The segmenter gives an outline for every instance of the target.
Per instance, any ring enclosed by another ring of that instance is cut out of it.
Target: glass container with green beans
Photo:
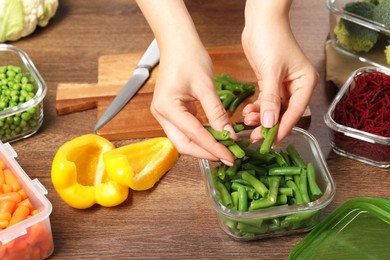
[[[263,142],[254,143],[246,142],[250,135],[250,130],[245,130],[238,133],[240,139],[234,142],[245,153],[237,153],[241,158],[237,157],[233,166],[229,167],[218,162],[213,162],[206,160],[200,160],[200,166],[205,182],[208,197],[211,207],[215,210],[220,227],[232,238],[238,240],[252,240],[298,233],[309,231],[321,221],[324,214],[324,210],[331,202],[335,194],[335,185],[319,146],[314,137],[308,132],[300,128],[294,128],[290,134],[275,147],[270,148],[267,137]],[[268,133],[272,137],[271,128]]]
[[[45,83],[32,62],[24,51],[12,45],[4,44],[0,44],[0,140],[3,142],[13,142],[30,136],[38,131],[43,121],[43,100],[46,94],[47,88]]]

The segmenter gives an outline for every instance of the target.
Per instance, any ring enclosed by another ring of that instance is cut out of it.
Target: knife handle
[[[159,62],[160,56],[159,48],[157,43],[156,39],[154,39],[149,46],[142,57],[137,66],[137,68],[145,68],[149,70],[149,71]]]

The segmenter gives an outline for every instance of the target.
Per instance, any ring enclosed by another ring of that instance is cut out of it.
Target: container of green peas
[[[238,133],[239,138],[236,142],[245,155],[236,159],[233,166],[227,166],[219,162],[214,162],[206,160],[200,160],[200,167],[206,185],[207,195],[210,204],[216,213],[218,222],[223,231],[236,240],[246,241],[306,232],[310,230],[320,223],[323,218],[325,209],[333,200],[335,193],[335,185],[319,146],[316,140],[310,133],[303,129],[295,127],[287,137],[267,152],[262,152],[262,142],[254,143],[249,142],[250,130],[245,130]]]
[[[42,124],[43,120],[43,100],[46,94],[47,87],[44,81],[34,65],[26,53],[18,47],[7,44],[0,44],[0,140],[4,142],[13,142],[30,136],[37,132]]]

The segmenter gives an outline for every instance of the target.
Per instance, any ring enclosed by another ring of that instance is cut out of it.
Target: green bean
[[[297,151],[295,147],[291,144],[290,143],[287,147],[287,151],[289,155],[292,159],[293,161],[297,166],[304,167],[306,166],[303,160]]]
[[[301,192],[302,196],[303,203],[309,203],[310,201],[310,200],[307,187],[307,171],[305,170],[303,170],[301,176],[300,174],[299,188]]]
[[[267,174],[267,169],[266,169],[263,167],[256,165],[253,164],[249,162],[245,162],[247,163],[242,164],[242,168],[245,170],[253,170],[255,171],[257,176],[266,176]]]
[[[229,208],[233,208],[234,206],[233,200],[232,200],[231,196],[226,187],[222,182],[217,180],[215,183],[216,187],[220,194],[222,203],[225,207]]]
[[[244,150],[248,148],[250,144],[250,140],[248,139],[244,140],[240,140],[236,141],[237,146],[238,145]]]
[[[226,175],[226,171],[228,166],[227,166],[223,164],[222,164],[218,167],[217,176],[222,180],[224,180]]]
[[[233,145],[229,145],[228,148],[237,158],[243,158],[245,156],[245,152],[241,147],[236,144],[231,144]]]
[[[233,166],[231,166],[226,170],[226,174],[229,176],[235,175],[240,167],[242,163],[242,160],[241,159],[238,159],[234,160]]]
[[[248,149],[244,149],[246,155],[251,158],[254,159],[255,159],[268,164],[268,163],[272,161],[275,157],[274,155],[269,153],[267,154],[261,154],[258,152],[250,148],[246,148]]]
[[[237,190],[238,192],[238,210],[241,211],[247,211],[248,207],[248,196],[247,191],[245,187],[241,185],[239,185]]]
[[[242,174],[242,178],[250,183],[254,188],[262,197],[266,197],[269,191],[267,187],[259,180],[254,176],[246,172],[243,172]]]
[[[231,135],[229,131],[227,130],[218,131],[213,129],[210,127],[205,127],[213,137],[215,139],[218,141],[225,140],[227,140],[231,138]]]
[[[279,194],[277,197],[276,203],[274,204],[279,205],[283,205],[287,204],[288,201],[287,196],[286,194]]]
[[[281,152],[280,150],[280,155],[283,157],[285,162],[286,162],[287,166],[292,166],[291,163],[291,161],[289,156],[283,149]]]
[[[243,131],[245,128],[243,124],[236,124],[232,126],[234,127],[233,128],[236,133]]]
[[[254,94],[256,92],[249,90],[245,90],[245,91],[238,95],[238,97],[236,97],[230,105],[229,107],[229,111],[233,113],[242,102],[248,97]]]
[[[290,166],[289,164],[281,154],[274,151],[272,151],[272,154],[276,155],[275,156],[275,160],[277,164],[281,167],[286,167]]]
[[[273,177],[268,177],[269,181],[269,191],[267,199],[271,201],[271,202],[276,203],[277,198],[278,194],[279,185],[281,177],[282,176],[271,176]]]
[[[239,200],[239,196],[238,191],[234,191],[230,194],[233,202],[233,206],[232,208],[236,210],[238,210]]]
[[[274,205],[276,203],[264,198],[263,198],[256,200],[252,200],[248,209],[250,211],[256,210],[264,208],[267,208]]]
[[[311,218],[316,214],[318,213],[318,210],[314,210],[312,211],[299,213],[291,214],[285,217],[284,221],[285,221],[288,223],[295,223],[304,221]]]
[[[269,175],[299,175],[302,173],[303,169],[302,167],[292,166],[289,166],[285,167],[274,167],[269,169],[268,172]]]
[[[278,193],[281,194],[291,197],[293,196],[293,189],[288,187],[280,187]]]
[[[248,224],[242,222],[238,222],[237,224],[237,228],[242,232],[255,233],[265,233],[267,231],[267,227],[265,226],[258,227]]]
[[[229,139],[225,140],[221,140],[218,142],[224,145],[224,146],[228,146],[236,144],[234,143],[236,142],[232,139]]]
[[[303,202],[302,196],[300,191],[298,187],[295,183],[294,181],[288,181],[287,180],[286,185],[289,187],[293,189],[294,193],[294,197],[296,201],[296,204],[302,204]]]
[[[279,123],[276,123],[272,128],[268,128],[262,127],[262,132],[264,139],[264,140],[261,146],[260,147],[260,151],[259,149],[260,154],[265,154],[269,153],[273,144],[275,138],[277,134],[279,126]]]
[[[235,99],[236,98],[234,94],[232,92],[229,92],[219,95],[219,97],[222,101],[222,104],[225,109],[228,109],[231,105]]]
[[[317,196],[321,195],[322,193],[321,189],[318,186],[316,180],[316,175],[313,163],[308,163],[307,166],[307,174],[309,186],[310,191],[312,195]]]

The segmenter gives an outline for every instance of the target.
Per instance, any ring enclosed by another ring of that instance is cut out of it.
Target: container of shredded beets
[[[350,158],[372,165],[383,168],[390,168],[390,70],[373,67],[364,67],[354,71],[339,91],[326,114],[324,120],[329,129],[330,142],[335,153]]]

